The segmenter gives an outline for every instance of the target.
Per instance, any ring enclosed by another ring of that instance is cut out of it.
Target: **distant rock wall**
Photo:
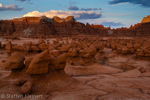
[[[146,36],[150,34],[150,23],[139,23],[134,25],[129,28],[122,28],[112,29],[109,27],[106,28],[102,25],[91,25],[87,23],[86,25],[82,23],[78,22],[77,23],[73,16],[69,16],[64,19],[58,18],[60,17],[55,16],[52,18],[48,18],[44,16],[40,17],[28,17],[16,18],[12,20],[0,20],[0,36],[21,36],[26,37],[24,30],[29,29],[31,30],[31,33],[29,37],[33,37],[37,38],[39,37],[43,37],[47,36],[48,37],[52,35],[61,36],[65,36],[84,35],[91,35],[110,36],[137,36],[144,35]],[[112,34],[109,34],[109,31],[112,31]],[[144,20],[146,18],[142,19]],[[147,18],[149,18],[148,16]],[[145,21],[141,21],[143,22]]]

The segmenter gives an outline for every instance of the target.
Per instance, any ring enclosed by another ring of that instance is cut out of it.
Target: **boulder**
[[[25,59],[25,57],[21,54],[18,52],[14,52],[12,56],[10,57],[6,63],[6,68],[9,69],[19,69],[24,68],[24,63],[23,62]]]
[[[146,71],[144,67],[140,67],[139,69],[141,73],[145,73]]]
[[[39,51],[40,49],[36,46],[31,46],[31,50],[34,51]]]
[[[28,82],[24,83],[21,87],[21,92],[24,94],[30,94],[32,89],[32,83],[31,82]]]

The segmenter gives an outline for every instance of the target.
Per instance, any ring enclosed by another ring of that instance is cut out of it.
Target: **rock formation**
[[[12,46],[11,41],[8,41],[5,47],[5,52],[7,52],[7,56],[10,57],[11,56]]]
[[[20,69],[24,68],[24,66],[23,62],[25,59],[25,57],[21,54],[17,52],[13,53],[13,55],[11,57],[10,56],[6,64],[6,68],[9,69]]]
[[[51,19],[44,16],[40,17],[30,17],[16,18],[12,20],[0,20],[0,36],[5,36],[5,38],[12,38],[17,35],[16,39],[19,36],[37,38],[56,36],[66,36],[85,35],[92,35],[111,36],[130,36],[149,35],[150,30],[149,29],[150,22],[148,24],[150,17],[148,16],[144,18],[143,19],[142,23],[135,24],[133,27],[132,24],[130,28],[123,28],[112,29],[109,27],[106,28],[102,25],[90,25],[88,22],[86,25],[82,23],[78,22],[76,22],[73,16],[69,16],[64,19],[55,16]],[[24,31],[28,29],[28,35],[27,32]],[[111,32],[113,34],[108,34]],[[13,36],[13,37],[10,37],[10,35]]]
[[[150,15],[148,15],[148,16],[143,18],[142,23],[145,23],[150,22]]]

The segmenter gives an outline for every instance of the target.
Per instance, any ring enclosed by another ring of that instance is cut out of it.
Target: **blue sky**
[[[149,14],[150,10],[150,0],[0,0],[0,19],[12,19],[16,17],[21,18],[19,17],[28,16],[40,16],[44,15],[48,17],[58,16],[63,18],[64,17],[71,15],[75,16],[76,20],[81,22],[83,23],[98,24],[102,24],[106,27],[110,25],[112,27],[110,28],[128,27],[132,24],[133,25],[142,21],[143,17],[145,17]]]

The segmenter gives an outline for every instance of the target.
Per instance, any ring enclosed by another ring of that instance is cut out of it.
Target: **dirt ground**
[[[23,97],[17,97],[20,95],[22,95],[18,87],[14,86],[13,83],[16,79],[9,79],[8,81],[7,77],[10,73],[11,71],[5,68],[5,62],[1,62],[3,60],[7,61],[7,55],[4,49],[0,49],[0,52],[3,52],[3,54],[0,54],[0,100],[54,100],[149,100],[150,98],[150,61],[149,63],[150,58],[145,59],[147,60],[141,59],[135,59],[135,55],[117,55],[116,52],[111,52],[111,50],[107,48],[103,50],[108,53],[106,54],[110,57],[103,64],[98,59],[98,57],[102,55],[96,55],[95,58],[96,58],[98,62],[91,65],[81,66],[77,66],[71,65],[68,63],[66,64],[65,71],[70,78],[66,80],[59,80],[52,82],[40,84],[34,84],[33,86],[32,93],[30,96],[22,98]],[[21,44],[30,40],[21,39],[23,40],[17,40],[12,41],[12,43],[17,43],[19,42]],[[25,54],[23,51],[22,53],[26,58],[34,56],[34,55],[38,53],[31,53]],[[141,73],[139,69],[140,67],[144,67],[147,71],[145,73]],[[126,70],[122,67],[124,65],[128,65],[128,66],[133,68],[134,69]],[[36,39],[31,41],[33,42],[37,42],[38,40]],[[1,39],[1,41],[6,42],[5,40]],[[18,95],[16,97],[14,94]],[[5,97],[2,96],[4,95]]]

